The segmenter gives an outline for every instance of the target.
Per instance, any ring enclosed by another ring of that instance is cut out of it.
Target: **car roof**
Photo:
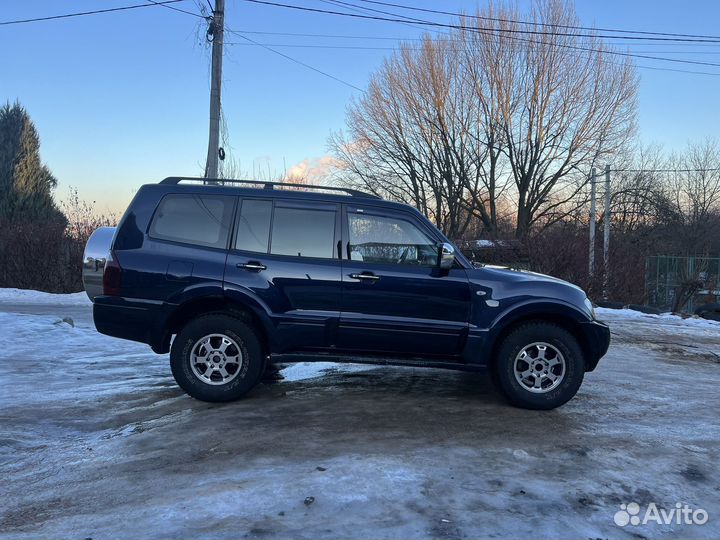
[[[338,194],[338,188],[328,193],[325,186],[307,186],[292,184],[284,185],[282,190],[274,188],[283,184],[260,181],[238,181],[226,184],[204,184],[205,180],[201,178],[182,178],[182,180],[193,180],[189,183],[181,183],[177,177],[171,177],[162,182],[143,185],[137,195],[140,196],[140,192],[153,193],[159,198],[165,195],[175,193],[227,195],[233,196],[315,202],[329,202],[333,203],[363,206],[373,206],[379,209],[393,209],[411,213],[426,223],[444,241],[449,241],[447,237],[425,216],[416,207],[403,203],[385,200],[375,196],[353,190],[349,190],[352,194]],[[463,261],[467,268],[472,266],[458,249],[456,256]],[[273,186],[272,190],[268,188],[238,187],[243,185],[258,185]],[[289,185],[294,189],[284,189]]]
[[[157,184],[144,184],[142,189],[153,190],[159,190],[165,193],[201,193],[290,200],[314,202],[312,201],[376,206],[384,208],[392,208],[420,214],[415,207],[403,203],[388,201],[376,196],[355,190],[340,188],[275,182],[253,181],[231,181],[221,184],[225,180],[217,180],[218,183],[208,184],[201,183],[203,179],[170,177]],[[248,186],[263,185],[263,188],[249,187]],[[181,183],[180,180],[188,180],[190,183]]]

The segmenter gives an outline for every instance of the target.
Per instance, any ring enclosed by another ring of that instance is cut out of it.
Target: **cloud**
[[[319,185],[327,182],[333,170],[339,166],[339,162],[333,157],[329,155],[325,155],[317,158],[307,158],[289,168],[286,174],[287,180]]]

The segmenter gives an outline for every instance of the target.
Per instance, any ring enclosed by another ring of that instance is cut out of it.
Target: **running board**
[[[330,362],[396,366],[407,367],[435,368],[466,371],[483,371],[486,366],[458,362],[454,359],[443,359],[429,360],[418,358],[412,358],[377,356],[345,355],[321,353],[295,353],[275,354],[271,355],[271,363],[278,364],[304,362],[317,362],[321,361]]]

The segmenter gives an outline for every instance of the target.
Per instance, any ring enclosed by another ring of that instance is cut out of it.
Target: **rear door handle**
[[[352,273],[354,274],[350,274],[350,277],[354,279],[364,280],[371,281],[376,281],[380,279],[380,276],[377,276],[372,273]]]
[[[268,269],[265,265],[257,261],[249,261],[246,263],[240,263],[236,264],[236,267],[252,271],[260,271]]]

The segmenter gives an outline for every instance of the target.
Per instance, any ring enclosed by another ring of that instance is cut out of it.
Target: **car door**
[[[247,198],[240,201],[236,222],[225,274],[225,290],[228,297],[242,300],[247,296],[257,299],[274,323],[275,352],[330,348],[333,344],[339,313],[341,269],[337,246],[340,235],[339,204],[275,199]]]
[[[146,230],[139,230],[135,224],[135,216],[131,213],[123,224],[125,235],[117,241],[116,253],[123,271],[123,287],[125,295],[153,302],[181,303],[195,297],[221,295],[229,240],[236,200],[233,196],[192,193],[168,193],[159,201]]]
[[[437,271],[438,239],[430,228],[410,212],[381,209],[370,206],[348,204],[344,206],[343,227],[343,252],[341,311],[337,340],[337,348],[356,351],[383,352],[416,355],[430,355],[447,356],[457,354],[467,333],[470,308],[470,289],[466,272],[459,266],[448,271]]]

